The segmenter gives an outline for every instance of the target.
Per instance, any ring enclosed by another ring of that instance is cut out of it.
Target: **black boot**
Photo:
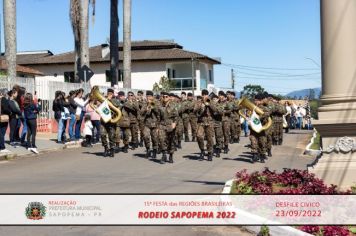
[[[118,143],[116,143],[115,149],[115,153],[119,153],[120,151],[120,144]]]
[[[181,141],[179,141],[177,147],[179,149],[183,148],[182,147],[181,144]]]
[[[213,154],[209,152],[208,155],[208,161],[212,161],[213,155]]]
[[[150,157],[150,149],[148,148],[146,148],[146,153],[145,157],[148,158]]]
[[[189,137],[187,136],[185,136],[185,142],[189,142]]]
[[[106,147],[104,147],[104,152],[103,156],[105,157],[109,156],[109,149]]]
[[[164,164],[167,160],[166,152],[164,151],[162,151],[162,158],[160,162],[162,164]]]
[[[173,160],[173,154],[169,154],[169,163],[174,163]]]
[[[199,161],[203,161],[204,159],[205,154],[204,151],[201,151],[199,158]]]
[[[157,150],[155,149],[153,149],[152,154],[152,159],[156,159]]]
[[[125,145],[123,148],[123,152],[126,153],[128,153],[128,149],[129,149],[128,145]]]
[[[139,146],[142,147],[144,146],[144,142],[143,139],[140,139],[140,141]]]
[[[264,153],[263,155],[260,155],[260,159],[259,157],[261,163],[265,163],[265,161],[266,157]]]
[[[224,152],[224,154],[228,154],[229,150],[228,145],[225,145]]]
[[[220,154],[221,152],[220,148],[217,148],[216,151],[216,157],[219,158],[220,158]]]
[[[268,150],[268,157],[272,157],[272,155],[271,150]]]
[[[113,148],[111,148],[109,152],[109,156],[112,158],[114,158],[114,156],[115,152]]]
[[[233,144],[234,143],[234,139],[232,138],[230,138],[230,142],[228,143]]]
[[[240,143],[240,138],[239,136],[236,140],[236,143]]]
[[[278,145],[282,145],[283,144],[283,140],[279,140],[279,141]]]
[[[252,161],[250,162],[254,163],[258,161],[258,154],[257,153],[253,153]]]
[[[196,142],[196,137],[193,137],[192,140],[192,142]]]

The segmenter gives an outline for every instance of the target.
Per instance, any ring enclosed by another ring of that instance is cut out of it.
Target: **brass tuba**
[[[237,101],[237,106],[240,106],[245,108],[252,113],[254,111],[255,111],[257,115],[262,115],[264,114],[263,110],[258,107],[246,98],[242,98]],[[253,126],[250,127],[256,132],[259,133],[266,130],[270,128],[272,124],[272,120],[270,116],[268,119],[267,125],[266,123],[262,128],[262,130],[257,130],[253,129]],[[243,113],[241,109],[239,109],[239,113],[243,118],[247,120],[247,117]]]
[[[108,99],[108,105],[110,109],[112,118],[111,119],[109,122],[114,124],[118,123],[122,116],[121,110],[113,105]],[[94,99],[102,103],[107,99],[101,94],[98,86],[94,86],[91,91],[89,96],[90,98],[90,100],[94,100]],[[97,108],[98,107],[92,106],[91,106],[95,111]]]

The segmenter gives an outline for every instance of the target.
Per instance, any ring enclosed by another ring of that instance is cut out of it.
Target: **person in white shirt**
[[[297,119],[297,127],[300,129],[302,129],[303,121],[303,114],[300,107],[297,107],[297,109],[295,115]]]
[[[83,142],[83,146],[86,147],[92,147],[91,140],[92,140],[93,130],[93,125],[91,121],[91,116],[87,114],[84,119],[85,123],[84,124],[84,130],[83,130],[85,137],[85,142]]]
[[[285,102],[285,107],[287,112],[285,116],[286,122],[287,120],[287,125],[288,125],[285,129],[286,134],[287,133],[289,132],[289,128],[291,125],[291,119],[292,109],[288,101]]]
[[[83,89],[80,89],[76,91],[76,97],[74,98],[74,102],[75,102],[77,106],[76,111],[76,120],[75,135],[75,139],[78,140],[81,138],[81,127],[83,119],[85,112],[85,107],[88,103],[89,101],[89,97],[88,99],[84,101],[84,99],[82,98],[84,91]]]

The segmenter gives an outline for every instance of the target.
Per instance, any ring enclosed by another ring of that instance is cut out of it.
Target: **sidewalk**
[[[56,142],[57,138],[57,134],[55,133],[38,133],[36,139],[36,145],[38,150],[40,154],[43,153],[54,151],[58,151],[67,148],[77,148],[81,147],[80,143],[76,142],[77,143],[63,144],[59,144]],[[15,148],[8,143],[8,135],[6,135],[5,138],[5,145],[7,150],[11,151],[11,153],[1,154],[0,155],[0,160],[4,160],[11,159],[18,157],[30,155],[37,155],[32,152],[27,150],[26,148],[22,146],[18,146]]]

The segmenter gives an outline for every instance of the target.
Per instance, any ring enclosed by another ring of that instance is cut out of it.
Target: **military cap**
[[[202,95],[202,96],[206,95],[210,95],[209,94],[208,90],[204,89],[203,89],[201,93]]]

